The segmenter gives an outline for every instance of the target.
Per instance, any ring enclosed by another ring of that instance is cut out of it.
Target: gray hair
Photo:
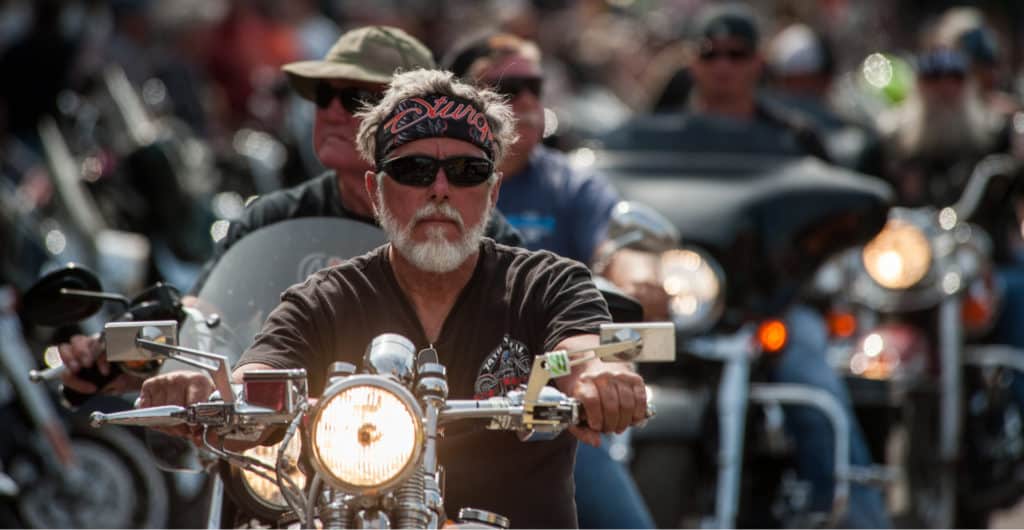
[[[491,90],[479,88],[459,80],[450,72],[438,70],[417,69],[395,75],[380,102],[371,108],[364,108],[355,115],[362,120],[356,139],[356,147],[361,157],[371,164],[375,164],[376,134],[381,124],[396,105],[406,99],[436,94],[460,98],[468,101],[483,113],[487,120],[494,140],[494,166],[500,165],[508,148],[519,139],[515,129],[515,116],[505,97]]]

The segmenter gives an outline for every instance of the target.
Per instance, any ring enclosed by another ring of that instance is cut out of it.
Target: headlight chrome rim
[[[406,480],[417,468],[423,445],[423,414],[421,408],[410,391],[401,384],[386,376],[360,374],[347,377],[329,386],[314,411],[310,420],[307,436],[310,460],[314,468],[330,486],[352,495],[381,494],[386,493]],[[358,485],[347,482],[338,477],[324,464],[320,454],[321,448],[317,443],[317,428],[328,403],[342,393],[356,387],[374,387],[392,395],[403,405],[413,421],[413,440],[410,454],[401,470],[382,482],[370,485]]]
[[[662,252],[659,257],[660,271],[659,275],[662,287],[670,297],[669,314],[677,329],[683,332],[695,334],[706,332],[718,322],[725,308],[726,277],[720,264],[705,251],[695,246],[685,245]],[[670,275],[666,273],[666,264],[673,259],[691,263],[682,267],[691,275],[705,275],[704,280],[712,279],[716,287],[713,295],[702,297],[690,293],[686,301],[692,308],[689,315],[698,315],[692,319],[672,305],[683,301],[680,297],[680,292],[671,285]]]

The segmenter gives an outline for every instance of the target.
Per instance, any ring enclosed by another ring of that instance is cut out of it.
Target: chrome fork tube
[[[939,351],[941,367],[941,379],[939,453],[942,467],[941,480],[942,501],[938,507],[937,524],[941,527],[950,527],[953,523],[953,508],[955,499],[956,463],[959,457],[962,425],[962,366],[963,332],[961,322],[961,296],[955,295],[943,300],[939,307],[938,323],[939,327]]]
[[[720,446],[718,456],[718,472],[715,526],[719,528],[734,528],[739,502],[740,481],[743,462],[743,444],[748,400],[750,351],[745,348],[732,347],[728,354],[718,391],[718,405]]]
[[[222,512],[223,512],[224,486],[220,474],[216,472],[211,472],[212,480],[210,491],[210,496],[207,520],[206,529],[213,530],[221,528]]]

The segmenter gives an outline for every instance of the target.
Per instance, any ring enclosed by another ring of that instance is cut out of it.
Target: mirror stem
[[[109,301],[113,301],[121,303],[127,308],[130,304],[130,300],[126,297],[120,294],[108,293],[75,289],[61,288],[59,292],[62,295],[84,298],[99,299]]]

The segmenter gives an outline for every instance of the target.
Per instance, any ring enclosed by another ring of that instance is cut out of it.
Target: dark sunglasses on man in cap
[[[698,56],[699,60],[706,62],[711,62],[721,58],[727,59],[731,62],[740,62],[748,60],[752,58],[754,54],[753,50],[748,47],[742,46],[736,46],[732,47],[715,45],[710,42],[706,42],[701,47]]]
[[[326,82],[319,82],[316,87],[315,94],[315,102],[318,107],[322,109],[328,108],[333,100],[337,98],[345,110],[354,115],[361,108],[364,103],[369,104],[375,104],[380,101],[383,95],[382,92],[360,87],[346,87],[338,88],[333,86]]]
[[[462,187],[470,187],[478,185],[486,181],[493,173],[493,163],[485,158],[469,156],[456,156],[443,159],[439,159],[424,155],[411,155],[394,158],[381,163],[381,169],[397,182],[404,185],[418,187],[427,187],[433,184],[436,179],[439,168],[443,168],[447,179],[452,185]]]
[[[501,94],[505,95],[510,99],[514,99],[522,92],[527,91],[533,94],[536,98],[540,98],[542,92],[543,82],[542,78],[538,77],[503,77],[494,84],[494,90]]]
[[[967,58],[962,53],[952,50],[937,50],[922,55],[918,58],[917,69],[917,75],[921,80],[936,81],[946,79],[962,81],[966,78],[968,67]]]

